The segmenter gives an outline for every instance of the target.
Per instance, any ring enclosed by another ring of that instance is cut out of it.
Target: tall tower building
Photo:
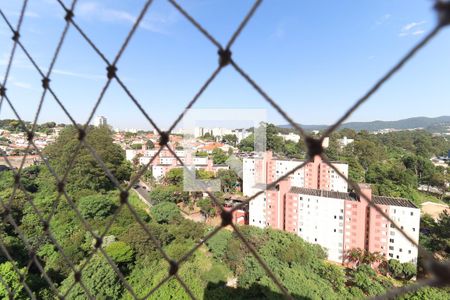
[[[107,118],[103,116],[97,116],[94,122],[94,125],[98,127],[99,126],[104,126],[108,125],[107,122]]]

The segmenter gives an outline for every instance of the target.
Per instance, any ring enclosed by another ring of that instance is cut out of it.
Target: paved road
[[[148,189],[144,187],[142,183],[136,184],[133,188],[136,192],[140,194],[147,202],[150,206],[153,205],[153,204],[149,196],[149,191]]]

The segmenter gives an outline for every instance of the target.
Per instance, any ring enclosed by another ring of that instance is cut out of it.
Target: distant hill
[[[410,118],[394,121],[383,121],[379,120],[367,122],[353,122],[343,123],[339,128],[347,128],[359,131],[361,130],[376,131],[384,129],[395,129],[402,130],[418,128],[422,128],[428,131],[435,133],[450,132],[450,116],[441,116],[433,118],[425,117],[416,117]],[[304,125],[298,124],[303,128],[308,131],[317,130],[322,130],[328,127],[330,125]],[[291,128],[291,125],[281,125],[278,127],[285,128]]]

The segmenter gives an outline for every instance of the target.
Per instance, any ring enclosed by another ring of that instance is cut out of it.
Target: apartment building
[[[317,156],[314,160],[277,183],[274,187],[267,189],[267,186],[304,162],[296,160],[284,160],[275,158],[268,152],[259,157],[245,158],[243,164],[243,195],[250,196],[259,193],[257,197],[249,203],[249,224],[262,228],[269,227],[294,233],[311,243],[319,244],[327,250],[329,260],[344,263],[344,254],[347,250],[355,248],[365,249],[371,252],[382,252],[388,259],[393,258],[403,262],[417,262],[417,248],[389,221],[365,200],[360,198],[354,193],[348,192],[347,182],[337,174]],[[366,197],[380,208],[391,219],[417,243],[419,238],[420,210],[410,200],[399,198],[373,196],[369,185],[361,184],[360,188]],[[348,165],[334,161],[333,165],[347,177],[348,171]]]
[[[286,196],[286,210],[284,230],[294,232],[308,242],[318,244],[325,248],[328,254],[328,260],[344,263],[344,253],[348,250],[355,248],[365,249],[371,252],[379,252],[385,255],[386,259],[394,258],[402,262],[408,262],[417,263],[418,248],[412,243],[389,221],[380,214],[375,208],[371,207],[365,199],[361,199],[357,194],[295,187],[291,187]],[[408,199],[379,196],[372,196],[370,187],[364,184],[362,191],[372,203],[377,204],[383,212],[387,214],[397,225],[417,243],[419,238],[420,210]]]
[[[288,191],[290,186],[303,187],[335,191],[346,192],[348,187],[347,182],[317,156],[310,162],[290,175],[277,186],[277,190],[272,189],[266,190],[267,185],[277,180],[295,168],[301,165],[305,161],[295,160],[280,159],[273,156],[272,152],[269,151],[260,156],[243,159],[243,192],[245,196],[251,196],[257,193],[260,193],[255,199],[251,201],[249,211],[249,224],[263,228],[269,226],[282,230],[284,217],[281,212],[283,211],[283,198]],[[344,176],[348,176],[348,164],[337,162],[332,163]],[[268,206],[268,201],[275,203]]]

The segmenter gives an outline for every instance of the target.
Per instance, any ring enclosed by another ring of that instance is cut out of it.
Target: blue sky
[[[436,22],[431,0],[320,1],[265,0],[232,48],[234,59],[297,122],[305,124],[331,124],[403,55],[431,30]],[[155,0],[118,65],[118,73],[151,117],[164,128],[169,126],[217,66],[217,49],[165,0]],[[444,29],[389,82],[351,117],[350,121],[394,120],[409,117],[450,115],[450,55],[450,27]],[[70,29],[51,78],[52,87],[78,122],[85,122],[106,80],[104,63],[73,28]],[[144,0],[80,0],[75,11],[75,19],[109,59],[113,59],[143,4]],[[64,13],[54,0],[30,0],[20,39],[30,51],[42,69],[48,67],[64,24]],[[237,72],[229,66],[223,70],[196,104],[194,108],[267,108],[269,121],[278,124],[287,124],[280,115],[265,102]],[[206,28],[221,43],[225,45],[254,1],[235,0],[183,1],[179,3]],[[32,120],[42,92],[40,78],[19,49],[16,56],[7,86],[9,96],[14,102],[20,115],[27,120]],[[113,126],[124,128],[150,128],[148,123],[118,85],[114,81],[95,115],[105,115]],[[0,19],[0,79],[3,80],[8,56],[12,46],[10,31]],[[68,119],[52,98],[47,96],[38,122],[53,120],[68,123]],[[15,25],[22,1],[0,0],[0,7]],[[0,118],[12,117],[12,112],[5,104],[0,113]]]

